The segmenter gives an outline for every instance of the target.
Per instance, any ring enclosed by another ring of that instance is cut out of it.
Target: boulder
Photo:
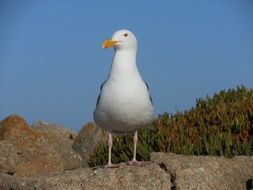
[[[82,168],[84,169],[78,169],[66,171],[62,173],[58,173],[29,177],[11,176],[6,174],[0,173],[0,190],[54,190],[80,190],[80,185],[83,180],[93,175],[94,173],[93,171],[87,168]]]
[[[159,190],[171,190],[170,176],[156,164],[151,163],[144,166],[136,167],[138,166],[131,166],[124,164],[120,164],[119,168],[110,169],[98,168],[86,168],[78,169],[70,171],[66,171],[61,174],[51,174],[32,177],[22,177],[12,176],[4,174],[0,174],[0,188],[5,190],[9,189],[16,190],[32,190],[36,189],[53,190],[88,190],[92,189],[97,190],[102,190],[106,189],[110,190],[119,189],[126,190],[130,189],[143,190],[150,190],[154,189]]]
[[[241,156],[236,156],[231,159],[222,157],[212,156],[189,156],[172,154],[162,153],[151,153],[151,160],[157,164],[170,174],[172,178],[171,179],[175,189],[180,190],[188,189],[189,190],[201,190],[203,189],[208,190],[215,189],[230,190],[234,190],[245,189],[247,180],[253,178],[253,157]]]
[[[3,139],[11,144],[1,145],[3,150],[5,146],[15,146],[11,148],[12,153],[4,155],[6,157],[10,157],[14,156],[13,159],[19,162],[13,162],[11,171],[13,171],[15,175],[28,176],[46,173],[63,171],[63,166],[61,157],[59,153],[50,145],[41,132],[32,130],[28,125],[26,121],[21,117],[17,115],[11,115],[0,122],[0,125],[3,130]],[[15,147],[18,151],[18,158],[17,160],[16,153]]]
[[[73,131],[54,124],[50,124],[45,122],[38,122],[32,125],[32,129],[39,132],[44,136],[47,141],[60,155],[63,162],[63,166],[64,170],[68,170],[73,169],[80,168],[82,164],[82,160],[80,156],[73,150],[72,145],[74,141],[77,136],[77,133]]]
[[[83,162],[82,166],[88,166],[87,162],[88,164],[90,157],[90,156],[94,151],[95,148],[100,144],[106,142],[108,138],[108,134],[106,131],[99,127],[94,123],[88,123],[82,128],[78,134],[77,139],[76,137],[73,146],[74,150],[80,154],[83,160]]]
[[[157,165],[153,163],[151,163],[144,166],[131,166],[124,164],[120,164],[120,168],[108,169],[99,169],[94,173],[96,174],[89,177],[83,180],[80,186],[82,190],[94,189],[98,190],[102,190],[106,189],[109,190],[119,189],[124,190],[132,189],[139,190],[154,190],[152,189],[161,190],[170,190],[172,185],[170,181],[170,175],[167,173]]]
[[[0,140],[3,140],[4,136],[4,127],[5,126],[1,125],[1,121],[0,123]]]
[[[3,172],[12,175],[15,173],[15,168],[16,170],[17,165],[20,161],[20,156],[18,155],[22,152],[11,143],[5,140],[0,140],[0,172]]]

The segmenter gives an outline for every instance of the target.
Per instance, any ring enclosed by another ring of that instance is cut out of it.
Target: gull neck
[[[118,80],[123,79],[127,79],[135,77],[139,77],[139,72],[136,64],[136,60],[137,50],[135,49],[116,49],[115,52],[112,63],[111,68],[109,75],[109,78],[118,79]]]

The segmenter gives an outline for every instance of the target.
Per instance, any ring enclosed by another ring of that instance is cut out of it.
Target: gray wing
[[[149,87],[146,81],[144,81],[146,85],[147,89],[149,93],[150,100],[153,106],[153,103],[151,95],[149,91]]]
[[[100,88],[100,92],[96,102],[96,106],[97,106],[100,100],[101,92],[101,91],[103,87],[103,86],[107,80],[106,80],[101,84]]]

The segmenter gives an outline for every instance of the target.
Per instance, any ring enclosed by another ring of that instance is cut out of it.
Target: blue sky
[[[108,1],[76,1],[60,0],[28,1],[2,0],[0,4],[0,21],[1,25],[0,36],[0,120],[13,113],[23,116],[30,124],[38,120],[42,120],[59,124],[78,131],[87,122],[93,120],[92,116],[101,83],[107,78],[113,54],[113,49],[106,50],[101,48],[101,44],[105,39],[110,38],[114,31],[124,28],[132,31],[136,34],[139,45],[137,61],[138,67],[144,79],[148,82],[157,114],[167,111],[173,113],[177,110],[182,111],[195,105],[196,98],[212,95],[221,90],[235,87],[242,84],[249,88],[253,88],[253,2],[249,0],[227,1],[210,0],[178,1]]]

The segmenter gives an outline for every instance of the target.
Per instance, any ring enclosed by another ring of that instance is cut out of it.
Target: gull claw
[[[131,161],[130,162],[129,160],[128,165],[137,166],[141,166],[142,164],[142,162],[141,161],[133,160]]]
[[[106,169],[119,168],[119,165],[117,164],[108,164],[103,167]]]
[[[131,161],[130,161],[126,164],[133,166],[144,166],[152,163],[154,162],[148,161],[141,161],[133,160]]]

